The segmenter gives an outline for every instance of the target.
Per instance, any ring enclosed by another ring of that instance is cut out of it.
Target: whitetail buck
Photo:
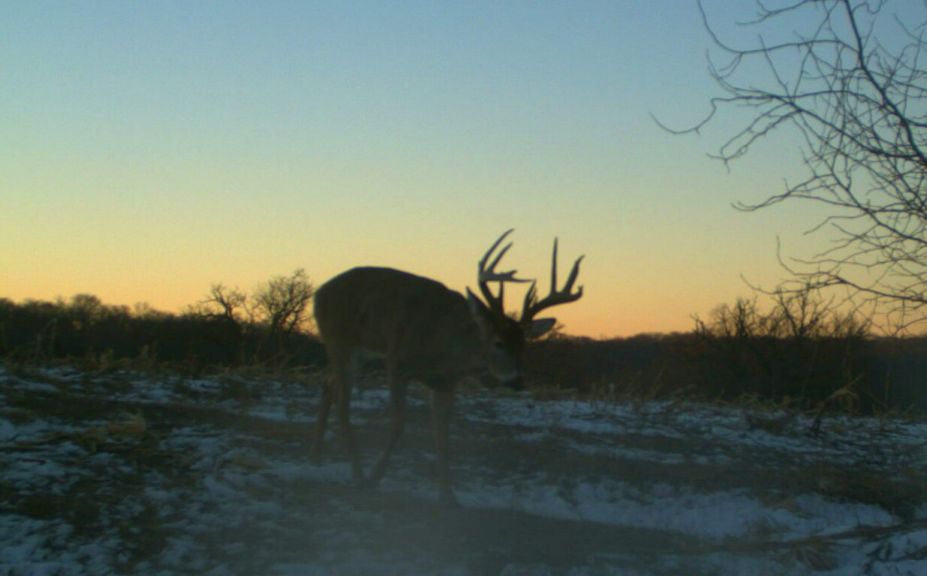
[[[349,270],[324,283],[315,293],[314,313],[320,336],[326,348],[332,375],[323,389],[316,427],[313,454],[318,460],[331,406],[336,405],[342,440],[351,460],[354,482],[375,486],[384,475],[389,458],[403,430],[406,416],[406,388],[410,379],[424,383],[433,393],[433,419],[437,457],[437,475],[441,500],[454,504],[448,461],[448,428],[453,404],[455,384],[464,377],[486,369],[503,384],[516,388],[522,387],[522,363],[526,340],[551,330],[555,319],[534,319],[541,310],[580,299],[583,287],[573,290],[582,257],[576,260],[563,289],[557,290],[557,244],[554,240],[550,294],[538,300],[535,281],[531,281],[519,320],[506,316],[503,305],[504,287],[506,282],[529,282],[515,277],[516,271],[497,272],[495,268],[513,244],[509,243],[496,254],[496,249],[513,230],[508,230],[497,239],[478,263],[478,285],[485,302],[467,288],[467,297],[427,278],[389,268],[361,267]],[[373,354],[384,358],[390,392],[391,427],[384,450],[366,483],[349,418],[351,375],[361,359]],[[489,284],[498,282],[498,294],[494,294]]]

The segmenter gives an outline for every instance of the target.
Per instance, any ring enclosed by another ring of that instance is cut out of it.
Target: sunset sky
[[[782,189],[783,180],[801,174],[798,150],[784,135],[760,146],[729,170],[708,156],[738,124],[724,115],[699,136],[674,136],[660,129],[650,114],[675,127],[691,126],[708,111],[708,98],[719,93],[707,74],[708,39],[694,2],[675,0],[576,2],[53,2],[1,0],[0,16],[0,296],[18,301],[90,293],[110,304],[146,303],[172,312],[203,297],[215,282],[250,290],[261,281],[303,267],[316,284],[353,265],[389,265],[439,279],[456,290],[474,284],[477,259],[501,232],[513,226],[515,245],[506,260],[524,276],[538,276],[546,292],[551,241],[559,235],[562,269],[585,253],[581,279],[587,296],[555,313],[570,333],[597,337],[691,329],[692,316],[750,292],[744,280],[769,287],[786,276],[776,257],[777,236],[789,255],[814,250],[803,233],[820,215],[797,203],[755,213],[737,212],[731,202],[756,200]],[[744,36],[728,24],[752,15],[750,3],[737,0],[705,2],[712,19],[735,40]]]

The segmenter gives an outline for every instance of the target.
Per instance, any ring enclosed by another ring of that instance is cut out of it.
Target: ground
[[[147,372],[86,372],[71,368],[0,368],[0,575],[160,574],[383,575],[444,574],[448,575],[909,574],[927,574],[927,423],[891,418],[826,417],[816,433],[809,418],[767,409],[695,403],[588,401],[473,389],[461,393],[452,427],[453,468],[460,509],[440,505],[436,497],[427,396],[422,389],[410,399],[409,425],[382,486],[375,492],[352,487],[348,462],[330,437],[322,464],[311,462],[309,449],[320,376],[309,375],[294,381],[234,374],[197,378]],[[375,457],[387,428],[385,391],[373,385],[356,396],[353,414],[368,465]]]

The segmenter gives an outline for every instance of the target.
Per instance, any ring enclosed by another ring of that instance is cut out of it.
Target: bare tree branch
[[[739,25],[758,34],[749,46],[737,46],[717,32],[700,1],[699,8],[704,26],[723,59],[719,64],[709,59],[709,72],[722,94],[710,100],[708,113],[692,126],[681,130],[663,127],[676,134],[696,133],[727,109],[749,109],[753,113],[712,155],[727,164],[749,153],[756,143],[783,129],[797,135],[807,176],[797,183],[786,183],[783,191],[752,204],[736,203],[737,209],[756,210],[786,201],[808,201],[826,206],[829,214],[808,232],[831,240],[830,247],[807,259],[793,259],[788,267],[800,286],[816,288],[844,287],[883,312],[898,326],[910,327],[927,319],[927,125],[927,70],[922,62],[927,43],[927,6],[876,0],[793,0],[777,6],[758,0],[756,17]],[[767,37],[781,38],[782,25],[787,22],[809,23],[803,33],[797,30],[788,38],[768,42]],[[765,83],[757,85],[756,66],[766,71]],[[903,16],[890,10],[905,10]]]

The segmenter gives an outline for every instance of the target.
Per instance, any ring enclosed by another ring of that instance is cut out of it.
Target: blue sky
[[[437,278],[457,290],[473,284],[476,260],[501,231],[515,226],[515,247],[508,258],[524,275],[546,278],[551,239],[559,235],[563,262],[586,253],[582,279],[587,296],[557,312],[569,332],[599,337],[691,328],[690,316],[749,292],[741,277],[769,286],[785,275],[776,260],[776,237],[788,248],[809,249],[801,232],[816,221],[808,206],[788,206],[753,214],[736,213],[729,204],[780,191],[783,178],[799,173],[797,149],[784,135],[764,144],[730,170],[706,157],[734,126],[723,116],[701,136],[677,137],[660,130],[650,114],[679,127],[700,120],[715,89],[708,76],[705,54],[710,44],[694,2],[672,0],[597,2],[0,2],[0,244],[0,295],[18,300],[94,293],[110,304],[146,303],[173,311],[204,296],[214,281],[249,289],[269,277],[303,267],[316,283],[356,264],[390,265]],[[713,18],[728,23],[751,13],[748,3],[718,0],[705,3]]]

